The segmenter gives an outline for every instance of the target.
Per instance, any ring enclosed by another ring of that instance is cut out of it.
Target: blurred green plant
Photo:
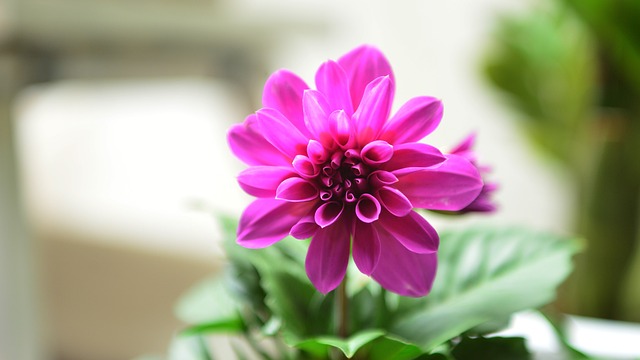
[[[216,359],[216,352],[211,350],[204,339],[212,335],[223,334],[235,336],[235,354],[238,359],[342,359],[346,358],[380,360],[426,359],[435,360],[531,359],[523,338],[492,337],[491,334],[506,326],[513,312],[539,307],[553,300],[557,287],[572,270],[571,258],[581,247],[581,241],[518,229],[475,228],[441,233],[438,274],[431,295],[421,298],[408,298],[387,292],[376,283],[363,276],[350,275],[347,293],[349,300],[349,337],[336,337],[337,317],[333,291],[327,295],[318,293],[305,275],[304,262],[308,242],[288,238],[271,247],[258,250],[240,247],[235,242],[236,220],[224,218],[225,246],[230,262],[223,273],[202,281],[185,294],[176,307],[176,315],[189,326],[178,334],[169,352],[168,359]]]
[[[602,0],[550,0],[545,6],[522,16],[509,16],[501,18],[496,29],[493,46],[489,49],[484,68],[490,83],[502,92],[506,101],[520,114],[520,123],[534,145],[566,168],[573,184],[577,201],[575,215],[577,232],[588,240],[588,248],[577,260],[576,269],[560,303],[563,310],[583,315],[640,321],[640,240],[640,66],[640,2],[629,0],[616,1]]]

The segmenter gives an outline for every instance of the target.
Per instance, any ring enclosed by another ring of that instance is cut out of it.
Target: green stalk
[[[348,299],[346,287],[347,282],[347,278],[345,274],[345,277],[337,289],[336,300],[336,308],[338,312],[337,318],[338,320],[338,326],[337,333],[339,337],[344,338],[348,337]]]

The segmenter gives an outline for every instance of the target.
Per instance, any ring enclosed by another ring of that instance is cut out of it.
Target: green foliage
[[[532,12],[525,17],[517,18],[505,17],[500,20],[494,34],[494,41],[484,65],[486,76],[502,93],[509,104],[523,114],[522,123],[533,143],[546,152],[569,166],[574,166],[574,152],[583,142],[583,136],[587,136],[583,124],[592,118],[594,109],[593,105],[597,90],[596,85],[597,64],[594,46],[588,34],[576,19],[567,11],[545,9]]]
[[[468,338],[464,337],[452,350],[451,353],[456,360],[472,360],[481,359],[504,360],[531,360],[531,355],[525,346],[525,339],[516,337],[512,338],[497,337],[489,338],[480,337],[476,338]]]
[[[201,336],[223,333],[240,334],[246,338],[253,351],[264,359],[334,359],[339,353],[348,358],[378,360],[445,359],[466,360],[470,349],[478,348],[488,355],[474,359],[499,359],[491,356],[492,347],[515,352],[520,350],[521,340],[469,337],[496,331],[506,325],[512,312],[542,305],[553,299],[555,288],[570,271],[570,258],[580,247],[577,241],[518,229],[495,230],[478,228],[441,234],[440,263],[435,285],[430,296],[418,299],[401,297],[387,292],[372,281],[361,282],[349,291],[349,328],[352,335],[346,338],[337,337],[333,294],[323,295],[314,289],[305,274],[304,261],[308,242],[286,239],[269,248],[257,250],[245,249],[235,245],[234,220],[226,219],[229,264],[223,276],[207,279],[187,292],[176,308],[177,315],[191,326],[181,333],[191,354],[211,356],[202,352]],[[260,344],[267,338],[275,344],[267,349]],[[242,358],[247,350],[238,349],[238,357]]]
[[[580,242],[518,229],[494,230],[490,229],[472,229],[458,232],[448,232],[441,234],[438,274],[431,295],[417,300],[400,299],[400,306],[403,316],[392,328],[393,332],[418,344],[428,350],[464,332],[489,321],[500,321],[514,312],[544,305],[554,299],[556,287],[564,280],[571,270],[571,258],[580,248]]]

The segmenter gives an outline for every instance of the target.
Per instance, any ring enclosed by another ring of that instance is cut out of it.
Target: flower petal
[[[437,253],[423,254],[419,254],[409,251],[396,239],[386,231],[379,229],[378,234],[380,239],[381,255],[372,276],[381,286],[388,290],[403,296],[420,297],[427,295],[431,290],[436,273],[437,267]]]
[[[286,237],[289,233],[293,225],[297,223],[302,217],[308,213],[313,205],[308,203],[293,203],[265,198],[261,198],[256,200],[247,207],[241,216],[237,233],[237,241],[239,245],[249,248],[261,248],[269,246],[278,241]]]
[[[392,214],[396,216],[401,217],[405,216],[411,212],[413,208],[413,206],[407,197],[398,190],[394,188],[387,186],[382,186],[376,193],[376,197],[384,208],[388,210]]]
[[[312,239],[307,254],[305,264],[306,271],[309,278],[313,285],[321,292],[325,294],[337,287],[343,279],[346,272],[349,259],[350,245],[350,233],[344,222],[340,221],[328,227],[319,229]]]
[[[276,190],[282,181],[296,175],[290,167],[260,166],[253,166],[240,173],[237,179],[242,189],[250,195],[258,197],[274,197],[276,193]]]
[[[420,215],[414,211],[410,211],[409,215],[402,217],[398,217],[382,213],[379,224],[405,247],[409,251],[422,254],[429,253],[433,253],[437,251],[439,244],[439,237],[435,229]]]
[[[476,167],[464,158],[456,155],[446,155],[447,160],[435,167],[401,169],[393,172],[400,181],[393,186],[404,194],[410,200],[414,207],[423,208],[433,210],[458,211],[468,205],[477,198],[483,186],[482,180]]]
[[[437,98],[423,96],[414,98],[404,104],[384,127],[381,134],[380,138],[394,144],[419,141],[432,132],[439,124],[443,114],[443,109],[442,102]]]
[[[269,77],[265,83],[262,102],[265,107],[277,109],[282,114],[302,133],[308,137],[309,134],[304,124],[302,106],[302,98],[304,90],[309,88],[303,80],[295,74],[287,70],[278,70]]]
[[[297,177],[292,177],[283,181],[276,189],[276,199],[289,201],[290,202],[306,202],[317,198],[319,193],[318,188],[310,182],[304,179]]]
[[[365,144],[376,138],[382,129],[388,118],[393,100],[393,84],[388,76],[382,76],[372,81],[365,89],[362,100],[359,105],[352,118],[357,130],[356,136],[360,144]]]
[[[380,204],[376,198],[369,194],[364,193],[360,197],[356,205],[355,212],[358,218],[362,221],[366,223],[370,223],[378,220],[381,210]]]
[[[494,183],[486,183],[483,187],[481,192],[476,199],[467,206],[459,211],[464,213],[473,212],[494,212],[497,208],[497,206],[492,199],[491,196],[494,191],[498,189],[498,184]]]
[[[477,159],[474,150],[473,152],[473,147],[475,143],[476,135],[475,133],[471,133],[466,137],[457,145],[449,153],[464,157],[470,161],[470,162],[475,163]]]
[[[364,146],[360,154],[361,159],[362,158],[363,162],[369,165],[379,165],[384,163],[390,160],[394,153],[394,147],[386,142],[381,140],[377,140],[372,142],[371,142]]]
[[[326,147],[329,147],[331,139],[329,131],[329,116],[331,112],[331,109],[324,94],[315,90],[305,90],[303,97],[303,109],[305,125],[310,132],[320,143]]]
[[[311,139],[307,145],[307,153],[308,157],[313,163],[318,164],[322,164],[326,162],[328,158],[328,154],[327,150],[323,147],[321,143],[315,140]]]
[[[407,143],[394,146],[393,157],[381,167],[388,171],[392,171],[405,168],[418,167],[430,167],[439,164],[446,160],[446,158],[436,147],[421,143]]]
[[[375,269],[380,257],[380,241],[378,235],[377,229],[371,224],[364,223],[360,221],[355,221],[353,235],[353,258],[356,265],[363,274],[370,276]]]
[[[351,51],[340,58],[338,62],[345,71],[349,79],[351,98],[354,109],[358,108],[364,93],[366,86],[375,79],[381,76],[389,76],[394,84],[395,82],[392,70],[388,61],[382,53],[377,48],[367,45],[363,45]]]
[[[338,220],[344,209],[344,203],[336,201],[332,201],[323,204],[316,210],[314,218],[316,224],[323,228],[324,228],[332,224]]]
[[[292,163],[293,167],[298,174],[303,177],[309,179],[316,177],[319,173],[320,167],[312,162],[307,156],[301,155],[296,155]]]
[[[264,137],[259,128],[256,115],[253,114],[248,116],[242,124],[237,124],[232,127],[227,134],[227,140],[233,154],[248,165],[288,165],[290,161],[277,149],[268,141]]]
[[[390,185],[397,183],[398,179],[393,173],[382,170],[377,170],[369,175],[368,179],[368,183],[375,189],[379,188],[383,186]]]
[[[269,108],[263,108],[255,112],[261,131],[264,136],[273,146],[292,159],[299,154],[306,154],[306,148],[308,139],[280,113],[277,110]]]
[[[315,234],[320,228],[316,223],[312,214],[303,217],[291,228],[290,235],[295,238],[301,240],[308,239],[314,236]]]
[[[331,110],[344,110],[350,117],[353,113],[353,107],[349,90],[349,80],[343,68],[335,61],[329,60],[321,65],[316,73],[315,80],[317,89],[325,95]]]
[[[355,143],[355,137],[353,133],[352,121],[347,115],[344,110],[336,110],[330,114],[329,119],[329,129],[332,136],[336,144],[337,144],[343,149],[350,149]]]

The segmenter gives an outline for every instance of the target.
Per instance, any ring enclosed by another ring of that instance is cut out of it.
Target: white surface
[[[150,251],[160,251],[210,258],[215,252],[216,225],[208,213],[193,209],[193,202],[205,202],[218,210],[238,214],[246,201],[235,181],[235,174],[240,169],[227,148],[225,137],[228,126],[244,117],[235,100],[236,96],[228,85],[218,83],[188,79],[130,82],[67,82],[33,88],[22,97],[18,107],[19,139],[24,191],[31,221],[39,231],[54,231],[79,234],[81,239],[115,242],[120,246],[134,246]]]
[[[573,316],[568,316],[566,327],[569,342],[577,349],[591,356],[603,359],[614,360],[640,360],[640,324],[636,324]],[[551,354],[560,354],[561,347],[553,330],[546,320],[538,312],[526,311],[514,315],[508,328],[494,335],[497,336],[518,336],[526,338],[528,347],[537,354],[536,358],[543,359]]]

